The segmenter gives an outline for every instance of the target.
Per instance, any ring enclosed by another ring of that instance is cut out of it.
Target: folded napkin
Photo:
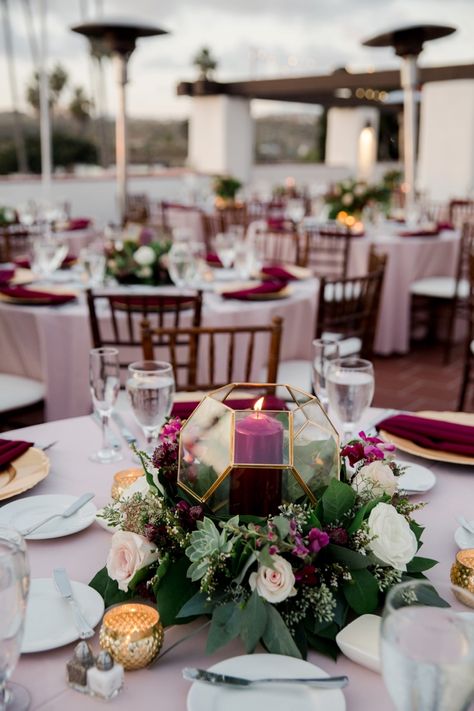
[[[171,415],[183,419],[187,419],[198,405],[199,401],[191,401],[187,402],[174,402]],[[258,397],[254,398],[236,399],[228,399],[224,403],[233,410],[252,410]],[[272,411],[288,410],[286,403],[275,396],[265,396],[262,409],[265,411]]]
[[[13,277],[15,272],[15,268],[0,268],[0,285],[4,285],[8,284]]]
[[[189,298],[182,296],[162,296],[160,297],[147,294],[143,296],[119,296],[109,299],[117,308],[125,308],[129,307],[135,310],[144,310],[146,305],[147,311],[154,307],[158,307],[167,309],[171,309],[178,305],[182,308],[188,308],[194,304],[194,298],[190,296]]]
[[[0,439],[0,471],[4,470],[9,464],[27,451],[34,443],[24,441],[14,440]]]
[[[378,424],[377,428],[410,441],[422,447],[439,451],[474,457],[474,427],[445,421],[411,415],[400,414],[384,420]]]
[[[454,225],[451,222],[447,221],[438,221],[437,226],[438,230],[443,231],[451,230],[449,231],[451,231],[455,229]]]
[[[256,297],[275,294],[281,291],[286,285],[286,280],[273,280],[268,280],[256,286],[242,289],[238,289],[231,291],[221,292],[221,296],[226,299],[230,299],[251,300]]]
[[[260,270],[266,277],[270,277],[274,280],[287,281],[298,280],[306,277],[304,270],[296,268],[293,271],[291,266],[286,267],[283,265],[274,265],[265,266]]]
[[[50,292],[41,290],[36,290],[27,288],[20,286],[2,286],[0,289],[0,294],[15,300],[19,303],[23,301],[26,303],[34,303],[40,305],[57,305],[66,303],[76,299],[76,295],[71,293]]]
[[[206,260],[208,264],[218,267],[222,267],[222,264],[217,254],[213,253],[208,253],[206,256]]]
[[[77,256],[72,254],[68,254],[63,260],[61,264],[61,268],[66,268],[71,266],[78,260]],[[30,259],[26,257],[20,257],[14,259],[14,263],[19,267],[29,269],[31,266]]]
[[[66,231],[74,231],[83,229],[87,229],[91,224],[91,220],[88,218],[75,218],[69,220],[65,228]]]
[[[431,229],[425,229],[421,228],[419,229],[399,231],[398,235],[402,237],[431,237],[439,235],[440,230],[439,227],[436,227]]]
[[[291,224],[283,217],[268,217],[267,220],[267,229],[277,231],[282,231],[288,229]]]

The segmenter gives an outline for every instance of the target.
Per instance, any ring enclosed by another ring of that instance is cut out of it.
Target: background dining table
[[[51,462],[51,473],[33,489],[22,495],[27,497],[39,494],[69,494],[77,496],[88,490],[96,492],[95,503],[98,507],[108,503],[114,472],[134,465],[123,443],[124,461],[118,464],[102,465],[91,463],[87,456],[100,445],[100,430],[89,416],[53,422],[8,433],[3,436],[43,442],[58,441],[48,452]],[[472,467],[416,459],[436,473],[437,480],[433,490],[413,499],[417,502],[426,501],[428,505],[416,512],[415,519],[425,527],[421,555],[437,559],[439,563],[430,573],[430,579],[447,581],[457,550],[453,535],[457,526],[456,515],[462,513],[468,518],[473,517],[474,483]],[[205,630],[183,643],[149,669],[126,672],[124,690],[111,702],[116,709],[146,708],[159,697],[161,706],[178,711],[186,709],[186,698],[190,685],[182,679],[181,671],[184,666],[208,667],[220,660],[245,653],[243,647],[238,640],[208,657],[205,653]],[[50,577],[54,567],[65,566],[72,580],[87,583],[105,563],[112,535],[94,522],[90,527],[76,534],[61,538],[27,542],[32,578]],[[32,709],[46,711],[103,709],[103,702],[88,697],[68,688],[65,679],[65,664],[72,654],[74,643],[51,651],[22,655],[12,679],[26,686],[32,695]],[[354,663],[341,654],[336,662],[311,650],[307,659],[331,674],[348,674],[350,682],[344,693],[348,710],[394,709],[380,675]],[[163,651],[192,629],[188,626],[166,629]],[[368,424],[383,418],[384,412],[371,409],[364,418]],[[94,650],[98,650],[98,633],[91,640]],[[410,461],[411,456],[400,453],[402,459]],[[130,417],[128,424],[139,434]]]

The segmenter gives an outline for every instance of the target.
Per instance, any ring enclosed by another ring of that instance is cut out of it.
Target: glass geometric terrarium
[[[339,438],[337,432],[317,398],[295,387],[287,385],[274,386],[288,392],[285,404],[289,409],[266,410],[265,397],[261,398],[262,384],[232,383],[207,394],[183,425],[180,434],[178,472],[178,484],[197,502],[204,503],[216,513],[264,516],[276,513],[281,503],[295,503],[305,499],[315,502],[321,489],[333,478],[339,478]],[[256,390],[254,409],[238,409],[237,390],[246,392],[247,401]]]

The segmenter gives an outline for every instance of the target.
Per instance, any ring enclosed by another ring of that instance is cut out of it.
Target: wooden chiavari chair
[[[319,226],[316,228],[306,229],[303,238],[303,247],[302,264],[312,270],[315,276],[329,278],[345,278],[347,274],[351,240],[356,238],[350,235],[346,227],[332,224]]]
[[[465,356],[461,389],[458,406],[458,410],[464,410],[467,403],[467,397],[469,389],[474,383],[474,250],[469,253],[469,279],[470,283],[469,306],[469,327],[466,341],[465,352]]]

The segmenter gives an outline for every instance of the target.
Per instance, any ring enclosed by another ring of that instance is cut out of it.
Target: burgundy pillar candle
[[[255,404],[255,411],[235,424],[235,439],[234,464],[266,464],[283,464],[283,441],[284,429],[282,423],[261,411],[263,397]],[[235,467],[231,473],[229,508],[231,514],[251,514],[265,516],[278,511],[278,507],[281,503],[281,482],[282,470],[269,468]]]

